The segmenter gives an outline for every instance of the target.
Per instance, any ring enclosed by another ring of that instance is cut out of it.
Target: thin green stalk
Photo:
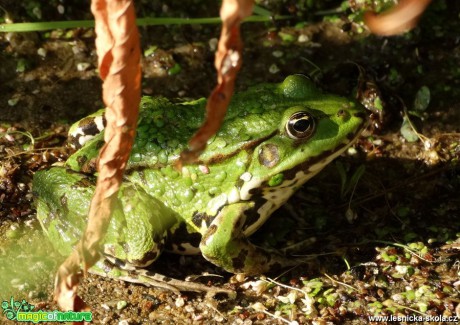
[[[75,21],[67,21],[45,22],[22,23],[4,24],[0,24],[0,32],[23,32],[42,31],[60,29],[83,28],[87,28],[94,27],[94,20],[77,20]],[[208,18],[141,18],[137,19],[137,25],[140,26],[169,25],[204,24],[220,24],[222,20],[218,17],[212,17]],[[246,22],[267,22],[273,20],[283,20],[293,18],[289,16],[275,16],[271,17],[265,16],[250,16],[243,21]]]

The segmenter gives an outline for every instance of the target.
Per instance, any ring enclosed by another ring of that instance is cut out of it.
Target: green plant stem
[[[94,27],[94,20],[78,20],[76,21],[67,21],[45,22],[24,23],[0,24],[0,32],[23,32],[42,31],[59,29],[80,28],[89,28]],[[222,20],[218,17],[212,17],[208,18],[141,18],[137,19],[137,25],[140,26],[169,25],[201,24],[220,24]],[[271,17],[267,16],[250,16],[243,21],[246,22],[267,22],[273,20],[283,20],[293,18],[289,16],[275,16]]]

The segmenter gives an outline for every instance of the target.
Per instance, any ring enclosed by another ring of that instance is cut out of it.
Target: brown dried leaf
[[[83,308],[82,302],[75,293],[80,277],[79,271],[81,264],[85,271],[97,262],[99,258],[99,244],[103,239],[110,219],[113,204],[117,198],[117,194],[134,139],[140,100],[140,81],[141,77],[139,36],[135,20],[133,0],[92,0],[92,9],[96,22],[96,43],[99,67],[101,77],[104,81],[103,88],[103,99],[107,107],[106,112],[107,126],[105,130],[105,144],[100,152],[98,164],[99,174],[94,195],[90,207],[88,224],[80,244],[74,252],[60,267],[56,280],[55,298],[64,310]]]
[[[401,0],[397,5],[387,12],[379,15],[369,12],[365,13],[364,18],[365,23],[373,33],[386,36],[402,33],[414,27],[417,23],[420,16],[431,1],[432,0]]]
[[[210,95],[207,102],[206,109],[206,118],[203,124],[189,142],[189,149],[182,152],[178,165],[185,163],[193,163],[204,149],[206,145],[207,140],[217,132],[224,118],[229,103],[233,94],[236,76],[242,64],[242,42],[240,36],[240,25],[243,19],[250,15],[252,12],[254,2],[251,0],[224,0],[221,7],[220,16],[222,20],[222,29],[215,58],[215,66],[217,70],[218,78],[218,83]]]

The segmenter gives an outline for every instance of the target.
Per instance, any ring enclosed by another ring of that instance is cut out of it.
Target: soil
[[[353,12],[303,17],[304,12],[288,7],[297,19],[267,23],[247,23],[243,25],[244,63],[238,79],[238,90],[263,82],[281,82],[288,74],[299,73],[309,75],[324,89],[345,95],[376,93],[383,103],[383,115],[374,106],[373,122],[354,147],[307,184],[259,230],[254,240],[263,245],[284,247],[313,238],[315,242],[302,249],[302,255],[312,255],[314,262],[277,274],[247,278],[228,274],[198,256],[163,255],[149,270],[180,279],[200,274],[196,281],[237,291],[237,299],[206,299],[204,294],[184,292],[180,297],[164,290],[88,275],[81,286],[80,295],[92,309],[95,324],[290,324],[314,323],[368,324],[372,315],[460,316],[460,168],[458,163],[460,155],[460,40],[458,36],[460,3],[438,0],[431,5],[415,29],[401,36],[383,37],[371,35]],[[68,31],[0,34],[0,224],[0,267],[2,300],[26,300],[38,310],[56,310],[52,294],[54,271],[63,259],[47,242],[36,219],[31,182],[34,172],[65,160],[70,152],[65,143],[69,126],[79,119],[101,108],[102,104],[92,29],[76,29]],[[215,25],[141,27],[142,50],[156,49],[143,59],[143,94],[185,99],[206,97],[215,83],[213,56],[220,27]],[[167,16],[181,16],[186,10],[174,2],[168,7],[153,4],[147,8],[141,0],[140,13],[156,10]],[[77,6],[65,18],[81,19],[88,16]],[[204,1],[189,8],[198,17]],[[403,126],[404,116],[418,131]],[[14,6],[13,11],[19,15],[21,11]]]

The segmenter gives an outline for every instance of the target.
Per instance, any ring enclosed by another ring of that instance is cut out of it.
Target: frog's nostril
[[[349,117],[350,116],[349,112],[343,109],[340,109],[337,113],[337,117],[340,118],[345,119]]]

